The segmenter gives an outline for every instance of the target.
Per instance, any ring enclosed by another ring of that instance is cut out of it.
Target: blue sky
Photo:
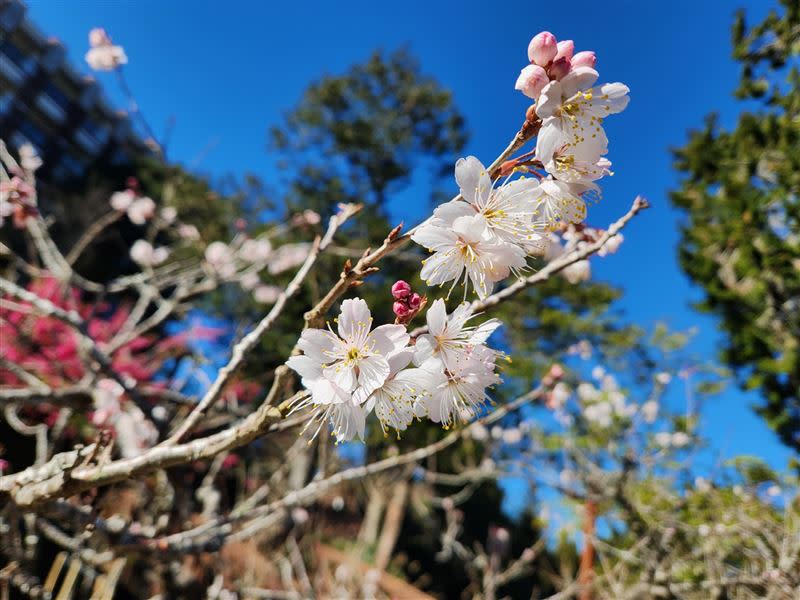
[[[577,49],[595,49],[602,81],[623,81],[631,87],[630,108],[606,122],[616,175],[604,181],[604,201],[590,209],[589,222],[602,227],[624,212],[637,193],[649,198],[653,206],[625,231],[626,241],[617,255],[593,262],[595,276],[625,288],[621,305],[631,320],[646,326],[660,319],[676,330],[698,325],[700,332],[691,347],[701,356],[712,357],[720,339],[713,319],[696,314],[689,305],[700,296],[683,275],[676,263],[679,215],[669,207],[667,191],[676,185],[669,149],[685,142],[687,129],[700,126],[705,114],[718,110],[724,124],[732,124],[739,109],[730,95],[738,79],[738,68],[730,58],[730,26],[735,8],[744,5],[755,22],[773,3],[764,0],[647,2],[592,2],[548,3],[446,2],[318,2],[170,1],[37,0],[29,3],[29,16],[48,34],[62,39],[78,69],[89,72],[83,60],[89,28],[103,26],[131,59],[125,73],[145,115],[159,134],[172,115],[177,119],[169,149],[171,158],[210,174],[255,172],[268,183],[279,183],[273,160],[266,152],[266,131],[297,101],[307,84],[324,73],[339,73],[377,48],[391,50],[406,44],[419,58],[424,70],[452,90],[457,105],[466,116],[471,138],[467,151],[488,162],[504,147],[517,128],[529,102],[512,88],[519,69],[526,64],[526,47],[531,35],[546,28],[561,38],[574,38]],[[732,390],[704,407],[703,429],[720,455],[748,454],[764,456],[774,466],[783,467],[789,454],[748,407],[758,398]],[[391,207],[397,218],[413,222],[426,207],[427,195],[411,188]],[[114,104],[124,106],[111,76],[99,75]]]

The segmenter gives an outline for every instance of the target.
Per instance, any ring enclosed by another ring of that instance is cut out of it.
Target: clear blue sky
[[[294,105],[307,84],[324,73],[339,73],[377,48],[391,50],[406,43],[420,59],[423,69],[453,91],[456,103],[466,116],[471,137],[467,151],[489,162],[513,135],[527,106],[526,98],[512,89],[519,69],[525,65],[529,38],[543,28],[575,41],[577,49],[595,49],[602,81],[622,81],[630,86],[632,101],[625,113],[606,121],[616,175],[603,183],[605,200],[590,210],[589,222],[601,227],[623,213],[638,192],[650,199],[653,206],[625,232],[626,241],[617,255],[593,263],[596,276],[622,286],[626,293],[621,305],[631,320],[646,326],[660,319],[676,329],[701,328],[693,348],[700,356],[712,357],[719,340],[714,321],[691,310],[690,303],[699,296],[676,265],[679,215],[668,206],[667,191],[676,184],[668,148],[682,144],[689,128],[700,126],[704,115],[718,110],[724,124],[732,124],[739,109],[730,95],[739,74],[730,56],[730,26],[736,6],[745,6],[755,21],[773,4],[767,0],[589,2],[574,0],[559,11],[557,3],[515,3],[429,0],[425,2],[305,2],[106,0],[31,0],[28,12],[45,33],[62,39],[78,69],[89,72],[83,60],[89,28],[102,25],[127,52],[130,62],[125,72],[145,114],[159,133],[172,114],[177,120],[170,147],[171,158],[191,165],[213,145],[198,168],[215,176],[252,171],[269,183],[278,183],[273,161],[265,151],[267,127],[278,122],[283,111]],[[731,390],[704,409],[704,431],[722,457],[737,454],[761,455],[776,467],[784,466],[788,453],[749,408],[757,397]],[[394,214],[411,222],[423,212],[428,196],[410,191],[393,207]],[[123,106],[112,77],[100,76],[115,104]]]

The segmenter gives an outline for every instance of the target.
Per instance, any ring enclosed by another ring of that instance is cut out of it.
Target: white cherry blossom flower
[[[94,388],[93,395],[95,410],[92,416],[92,423],[98,426],[104,426],[114,428],[116,445],[124,458],[132,458],[139,455],[146,449],[152,446],[158,439],[158,433],[154,425],[149,421],[141,410],[135,404],[121,402],[125,390],[117,382],[110,379],[101,379]]]
[[[199,231],[196,226],[189,224],[180,224],[177,229],[178,235],[183,239],[189,241],[197,240],[201,237]]]
[[[368,413],[374,411],[385,434],[388,428],[393,428],[398,432],[405,430],[414,418],[420,418],[425,415],[424,402],[431,393],[429,388],[436,385],[436,381],[427,370],[416,368],[406,368],[411,361],[414,349],[406,348],[387,357],[390,369],[389,375],[383,385],[374,391],[366,401],[365,408]]]
[[[136,197],[127,209],[127,214],[130,221],[135,224],[142,225],[145,223],[155,215],[156,207],[155,203],[150,197]]]
[[[128,60],[123,48],[114,44],[103,28],[95,28],[90,31],[89,36],[90,48],[85,57],[86,61],[92,69],[99,71],[111,71],[122,65],[127,64]]]
[[[124,50],[121,46],[114,45],[108,46],[99,46],[94,48],[90,48],[85,57],[88,64],[93,70],[100,71],[111,71],[122,65],[127,64],[128,60]]]
[[[403,325],[383,325],[371,330],[372,320],[370,311],[364,299],[356,298],[343,301],[337,325],[338,335],[331,330],[308,329],[303,332],[299,344],[304,353],[320,363],[325,377],[346,392],[354,394],[360,404],[385,382],[391,371],[386,357],[408,345],[409,336]]]
[[[274,304],[282,291],[282,289],[273,285],[257,285],[253,290],[253,296],[256,301],[263,304]],[[243,278],[242,284],[244,287],[245,282]]]
[[[429,223],[422,226],[412,235],[412,239],[432,252],[432,256],[424,260],[420,276],[430,285],[442,285],[449,281],[454,281],[450,289],[463,280],[465,287],[465,295],[470,282],[479,298],[485,298],[493,291],[494,283],[506,278],[512,271],[520,270],[526,266],[525,251],[516,245],[500,241],[492,237],[488,229],[485,217],[479,213],[471,216],[462,216],[455,219],[450,227]]]
[[[363,405],[374,393],[385,385],[392,373],[391,362],[396,366],[395,375],[399,374],[404,357],[395,357],[408,345],[409,337],[403,325],[383,325],[371,330],[372,316],[364,300],[357,298],[344,300],[338,320],[338,335],[331,330],[307,329],[302,334],[298,345],[305,354],[291,357],[286,364],[301,376],[303,385],[311,392],[310,398],[301,402],[295,409],[313,407],[311,422],[318,422],[317,433],[324,422],[330,421],[339,442],[363,437],[367,408]],[[381,401],[381,415],[390,420],[390,407],[383,406],[383,402],[400,389],[390,385],[386,390],[386,397],[376,397],[369,407],[378,410],[377,405]]]
[[[165,206],[160,212],[160,216],[163,221],[167,224],[172,224],[176,220],[177,216],[177,208],[170,206]]]
[[[261,279],[257,272],[250,272],[243,275],[240,280],[240,286],[245,290],[250,291],[254,289],[261,284]]]
[[[564,223],[580,223],[586,218],[586,204],[581,197],[581,190],[573,184],[551,179],[546,179],[540,182],[535,198],[535,209],[534,214],[536,219],[542,222],[545,230],[552,231],[559,229]]]
[[[431,420],[448,428],[457,420],[465,422],[475,417],[489,399],[486,391],[487,387],[499,383],[500,379],[493,369],[495,353],[482,344],[471,348],[469,353],[462,355],[442,373],[440,362],[433,360],[425,362],[421,368],[429,371],[434,381],[430,390],[431,394],[424,399],[424,405]]]
[[[658,432],[654,435],[654,439],[657,445],[661,446],[663,448],[667,448],[671,445],[672,441],[672,434],[667,431],[661,431],[663,432]]]
[[[444,300],[438,299],[431,304],[426,314],[428,333],[418,336],[415,347],[414,364],[420,365],[432,359],[438,362],[443,368],[447,368],[469,353],[470,348],[485,343],[493,332],[500,326],[501,322],[496,319],[490,319],[476,326],[468,325],[473,316],[469,303],[465,302],[460,304],[450,315],[447,314]]]
[[[643,404],[641,408],[641,413],[643,417],[645,422],[650,424],[654,422],[658,415],[659,409],[659,405],[657,401],[653,400],[649,400]]]
[[[687,433],[679,431],[672,434],[671,439],[671,445],[677,448],[681,448],[686,446],[690,443],[691,439]]]
[[[455,175],[463,200],[455,200],[439,206],[434,212],[434,223],[451,226],[457,217],[479,214],[485,218],[487,228],[490,234],[497,239],[515,244],[527,250],[540,247],[544,232],[540,222],[534,219],[535,205],[533,201],[539,185],[538,179],[522,177],[494,188],[488,172],[480,161],[474,156],[458,159],[455,168]]]
[[[161,264],[166,261],[169,255],[169,250],[164,247],[153,248],[153,245],[145,240],[139,239],[130,247],[130,256],[132,260],[141,266],[148,267],[153,267]]]
[[[553,388],[548,397],[547,406],[554,410],[559,410],[564,407],[571,396],[572,392],[568,385],[563,382],[558,382]]]
[[[614,413],[614,406],[609,402],[605,401],[601,401],[589,405],[584,408],[583,414],[586,419],[601,428],[606,428],[610,426],[612,422],[612,417]]]
[[[254,263],[258,263],[265,262],[270,256],[272,252],[272,246],[269,240],[265,238],[260,238],[256,239],[249,239],[245,240],[239,250],[240,257],[247,262]]]
[[[665,372],[660,372],[655,375],[655,379],[658,384],[665,386],[670,383],[672,379],[672,375],[668,372],[664,371]]]
[[[109,202],[112,208],[117,211],[126,213],[130,221],[138,225],[142,225],[148,220],[154,216],[156,208],[155,202],[151,198],[142,196],[137,196],[133,190],[128,189],[116,192],[111,195]]]
[[[271,274],[278,274],[299,265],[303,263],[307,257],[310,249],[310,244],[306,243],[296,243],[294,244],[285,244],[276,249],[271,258],[267,271]]]
[[[589,261],[584,259],[585,260],[578,261],[566,267],[562,270],[562,274],[568,282],[574,285],[587,280],[591,279],[591,266]]]
[[[301,383],[312,395],[293,406],[292,412],[311,407],[310,419],[303,431],[316,424],[316,428],[312,437],[316,436],[321,428],[326,422],[330,422],[338,442],[348,441],[358,438],[363,439],[365,427],[366,413],[362,407],[353,400],[352,394],[343,390],[324,375],[323,365],[313,352],[309,355],[293,356],[285,363],[301,376]],[[305,330],[309,331],[322,331],[320,330]]]
[[[113,209],[122,212],[126,212],[137,196],[132,190],[126,188],[126,190],[114,192],[111,196],[109,202]]]
[[[307,341],[301,340],[301,347],[304,351],[315,343],[314,351],[322,351],[327,355],[326,366],[322,369],[327,377],[346,391],[353,392],[360,404],[385,382],[390,372],[387,356],[407,346],[410,337],[403,325],[382,325],[371,331],[372,319],[370,311],[364,300],[357,298],[343,301],[337,325],[338,336],[331,331],[318,330],[327,335],[327,339],[323,341],[317,336]]]
[[[212,269],[220,276],[224,278],[232,277],[236,272],[236,266],[233,252],[229,246],[223,242],[219,241],[215,241],[208,245],[204,253],[205,260]]]
[[[597,72],[589,67],[579,67],[567,75],[560,81],[552,81],[542,90],[536,109],[537,114],[543,121],[537,139],[536,154],[550,174],[567,181],[592,181],[607,173],[610,163],[600,161],[607,151],[608,141],[601,122],[609,115],[621,112],[628,104],[628,87],[620,83],[605,84],[589,89],[597,78]]]

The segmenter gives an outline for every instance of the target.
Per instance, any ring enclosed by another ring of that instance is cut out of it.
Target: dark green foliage
[[[287,115],[283,126],[271,128],[271,146],[283,154],[282,164],[291,178],[287,209],[292,210],[310,208],[327,215],[338,202],[361,202],[380,215],[391,194],[407,184],[415,169],[423,165],[430,167],[434,183],[439,177],[452,172],[453,158],[462,149],[466,139],[463,117],[453,105],[451,93],[432,79],[421,74],[417,62],[407,51],[399,50],[387,55],[377,51],[366,62],[352,66],[343,76],[326,76],[309,87],[297,107]]]
[[[800,73],[797,60],[800,53],[800,5],[794,0],[782,0],[782,9],[774,11],[760,24],[749,28],[740,12],[733,28],[734,58],[742,64],[742,77],[735,95],[757,109],[742,112],[734,129],[727,131],[720,127],[715,116],[709,116],[703,129],[691,133],[687,145],[675,152],[675,166],[683,176],[680,188],[671,195],[674,204],[685,211],[679,262],[690,277],[704,288],[705,295],[698,308],[719,316],[726,339],[722,360],[737,370],[745,387],[759,389],[765,401],[757,408],[784,443],[800,451]]]

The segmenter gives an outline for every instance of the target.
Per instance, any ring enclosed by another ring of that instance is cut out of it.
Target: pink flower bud
[[[569,58],[565,57],[561,57],[554,61],[548,70],[549,74],[553,79],[560,80],[571,70],[571,62]]]
[[[528,55],[530,62],[540,66],[545,67],[554,59],[558,51],[556,38],[549,32],[543,31],[532,38],[528,48]]]
[[[526,96],[535,100],[538,98],[542,90],[549,82],[549,78],[545,70],[541,66],[535,65],[529,65],[522,69],[515,85],[515,89],[519,90]]]
[[[411,293],[411,289],[410,285],[406,282],[402,280],[397,280],[393,285],[391,289],[392,296],[396,299],[402,299],[407,297]]]
[[[574,49],[574,44],[573,40],[566,40],[558,42],[557,47],[557,53],[554,60],[564,57],[571,59],[573,57]]]
[[[393,311],[396,316],[401,319],[407,318],[411,311],[409,308],[404,302],[400,301],[393,302]]]
[[[419,309],[422,300],[421,296],[417,293],[413,293],[408,299],[408,305],[411,310],[415,310]]]
[[[592,51],[583,51],[574,55],[571,60],[571,64],[573,68],[584,66],[594,68],[596,61],[596,54]]]
[[[224,470],[235,468],[240,463],[240,459],[238,455],[234,454],[228,454],[223,460],[221,467]]]

